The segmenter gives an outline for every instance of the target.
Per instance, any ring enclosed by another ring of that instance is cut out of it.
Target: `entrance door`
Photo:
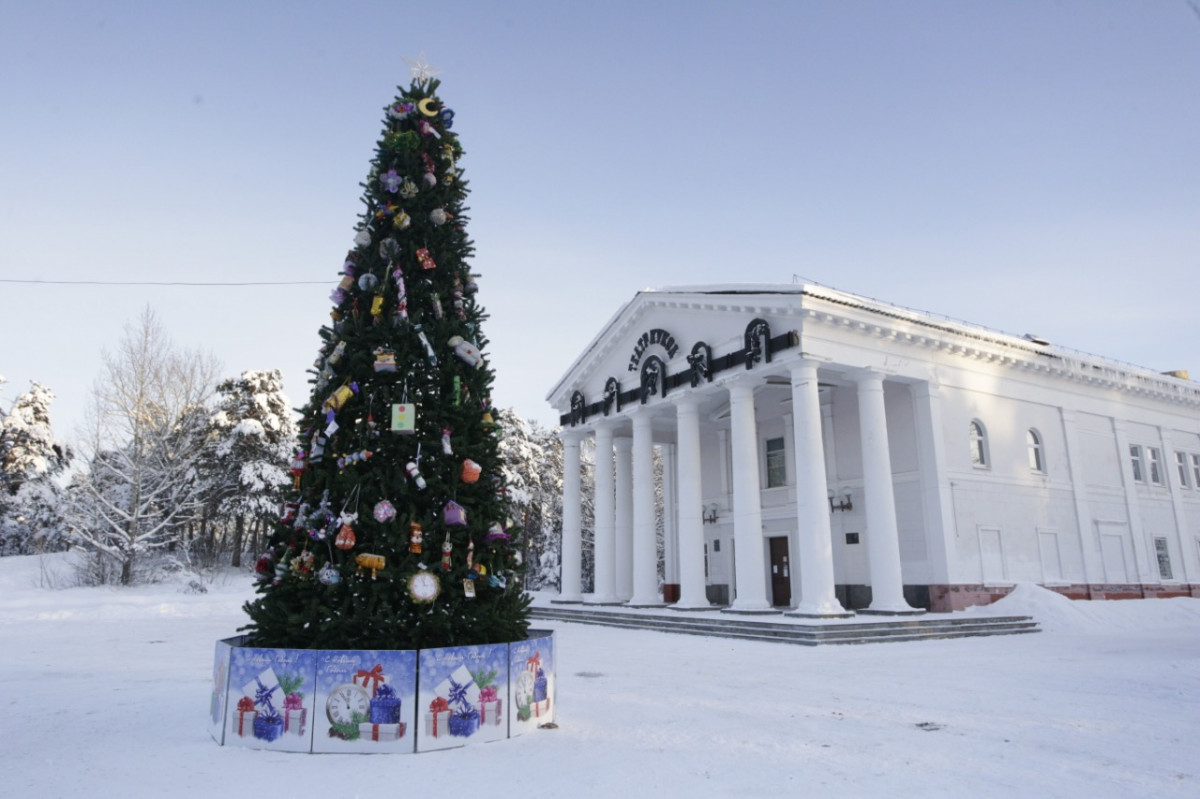
[[[769,544],[771,571],[772,605],[777,606],[791,606],[790,568],[788,545],[788,538],[784,536],[769,538]]]

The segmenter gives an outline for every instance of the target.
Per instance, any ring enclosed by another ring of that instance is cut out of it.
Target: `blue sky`
[[[546,424],[556,417],[542,398],[615,310],[641,288],[702,283],[806,280],[1153,368],[1200,370],[1200,322],[1195,311],[1200,263],[1200,6],[1187,0],[1018,2],[992,0],[657,2],[72,2],[0,2],[0,279],[131,281],[318,281],[290,286],[180,287],[0,284],[0,364],[6,404],[34,378],[56,390],[55,427],[68,437],[99,374],[99,355],[149,303],[179,345],[212,350],[232,376],[245,369],[281,368],[294,406],[303,404],[331,289],[351,241],[384,107],[410,76],[405,60],[423,52],[437,69],[464,148],[471,221],[497,404]]]

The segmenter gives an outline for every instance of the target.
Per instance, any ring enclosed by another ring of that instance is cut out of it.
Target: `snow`
[[[1045,632],[1015,636],[815,648],[542,622],[557,631],[558,727],[509,740],[429,754],[395,756],[282,754],[217,746],[206,730],[214,643],[245,622],[240,605],[252,595],[250,575],[229,570],[198,595],[173,582],[128,589],[51,587],[69,583],[68,554],[0,558],[0,683],[6,712],[0,714],[0,760],[6,796],[382,796],[386,795],[568,797],[888,796],[1193,797],[1200,795],[1200,599],[1075,602],[1033,585],[1021,585],[1004,601],[964,613],[1035,616]]]

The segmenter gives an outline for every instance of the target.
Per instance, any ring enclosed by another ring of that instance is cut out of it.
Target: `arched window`
[[[969,427],[969,442],[972,465],[979,468],[985,468],[989,465],[986,433],[982,423],[977,420],[972,420]]]
[[[1046,473],[1042,438],[1036,430],[1031,428],[1027,432],[1027,445],[1029,468],[1033,471],[1039,473]]]

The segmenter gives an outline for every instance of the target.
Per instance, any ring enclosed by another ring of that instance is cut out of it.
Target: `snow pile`
[[[1200,624],[1200,599],[1184,598],[1094,601],[1070,599],[1058,593],[1033,583],[1020,583],[1007,596],[988,606],[973,607],[959,612],[968,615],[1005,616],[1031,616],[1044,630],[1065,633],[1099,633],[1116,630],[1170,630]]]

